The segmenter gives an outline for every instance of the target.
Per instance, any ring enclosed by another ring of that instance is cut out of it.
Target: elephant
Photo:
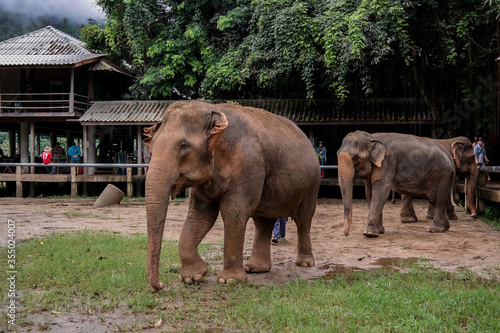
[[[343,199],[344,213],[344,234],[348,237],[352,220],[352,193],[354,178],[364,179],[366,196],[369,204],[369,210],[367,226],[364,235],[368,237],[377,237],[385,232],[382,221],[382,211],[391,189],[403,194],[426,197],[432,205],[436,208],[430,232],[444,232],[449,229],[449,221],[446,211],[446,204],[450,199],[455,176],[455,166],[452,158],[443,147],[432,139],[411,135],[395,133],[378,133],[372,134],[357,130],[346,135],[340,148],[337,153],[339,182]]]
[[[270,247],[273,227],[276,219],[285,216],[292,217],[296,221],[298,239],[296,265],[310,267],[315,265],[310,235],[310,227],[316,208],[321,172],[314,149],[306,136],[292,121],[261,109],[246,107],[235,104],[213,104],[203,101],[185,101],[172,103],[164,112],[162,122],[144,130],[147,145],[152,149],[152,156],[146,180],[147,248],[147,268],[149,283],[156,291],[165,287],[159,279],[159,265],[162,240],[169,199],[175,197],[182,188],[191,188],[188,212],[179,240],[179,254],[181,262],[181,278],[186,283],[193,283],[203,278],[208,272],[208,266],[198,253],[198,245],[213,226],[220,212],[224,227],[224,268],[218,275],[218,283],[246,282],[246,272],[266,272],[271,270]],[[255,230],[252,253],[249,259],[243,265],[243,250],[246,225],[251,216],[254,222]]]
[[[475,195],[479,173],[479,170],[476,165],[475,160],[474,148],[468,138],[462,136],[449,139],[434,140],[438,143],[443,146],[453,159],[456,167],[456,173],[460,175],[465,176],[468,181],[467,188],[467,197],[468,205],[470,208],[472,217],[476,217]],[[400,215],[402,223],[410,223],[418,221],[412,203],[412,196],[404,195],[402,197],[402,206]],[[447,203],[447,212],[449,219],[458,219],[451,201]],[[433,206],[429,204],[428,209],[427,218],[432,220],[434,215]]]

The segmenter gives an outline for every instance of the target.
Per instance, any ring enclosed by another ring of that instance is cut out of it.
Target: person
[[[476,135],[473,140],[472,146],[475,147],[477,145],[478,141],[478,137]]]
[[[78,163],[80,159],[81,151],[79,147],[74,143],[76,142],[72,142],[68,150],[68,155],[70,158],[70,162],[73,163]]]
[[[323,146],[323,142],[321,141],[320,140],[318,147],[317,146],[316,151],[319,161],[320,165],[324,165],[326,163],[327,159],[327,154],[326,156],[327,151],[326,147]],[[324,170],[321,170],[321,177],[324,178],[325,174]]]
[[[278,218],[275,222],[274,228],[273,231],[273,235],[272,242],[274,243],[278,243],[279,239],[284,238],[285,238],[285,234],[286,224],[288,218]]]
[[[50,167],[49,165],[51,162],[52,157],[51,150],[52,150],[51,148],[47,146],[44,150],[41,156],[43,163],[44,164],[47,171],[50,175],[52,175],[54,171],[54,167]]]
[[[151,155],[152,155],[151,149],[148,145],[144,145],[143,155],[144,159],[144,163],[149,164],[151,159]],[[148,167],[144,167],[145,175],[147,175],[148,169]]]
[[[63,151],[58,142],[56,142],[54,147],[52,149],[52,161],[55,163],[60,163],[60,156],[62,155]],[[54,173],[59,173],[59,167],[53,167],[56,168],[56,172]]]
[[[486,166],[489,161],[486,154],[486,150],[484,145],[484,141],[482,137],[478,138],[478,142],[474,147],[474,152],[475,156],[476,164],[478,167],[482,166]],[[487,177],[487,181],[491,181],[489,173],[486,172]]]

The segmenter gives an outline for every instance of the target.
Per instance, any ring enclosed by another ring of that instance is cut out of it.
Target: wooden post
[[[137,162],[138,164],[142,163],[143,158],[142,155],[142,127],[141,125],[137,125]],[[142,175],[142,168],[137,168],[137,174],[138,176]]]
[[[127,184],[127,197],[132,198],[133,196],[133,173],[132,175],[133,170],[131,167],[127,167],[126,170],[127,176],[126,174]]]
[[[83,163],[88,163],[88,126],[84,125],[83,126],[83,146],[82,144],[81,149],[83,156]],[[88,168],[84,168],[84,174],[87,174],[88,172]]]
[[[21,122],[20,125],[20,136],[19,134],[20,141],[19,150],[20,158],[20,162],[23,163],[29,163],[29,123],[27,122]],[[29,168],[27,167],[23,167],[23,173],[29,173]]]
[[[142,126],[138,124],[137,129],[137,162],[138,164],[142,163],[143,159],[142,147]],[[142,197],[142,183],[138,181],[137,186],[137,197]],[[140,176],[143,174],[143,168],[138,167],[137,170],[137,175]]]
[[[16,197],[21,198],[23,197],[23,192],[22,173],[22,169],[24,169],[20,166],[16,166]]]
[[[35,124],[34,122],[30,122],[30,163],[35,163]],[[35,197],[35,184],[34,182],[30,182],[30,197],[33,198]],[[35,167],[30,167],[30,174],[35,174]]]
[[[75,164],[76,166],[72,166],[70,167],[71,173],[71,197],[74,198],[78,195],[78,188],[76,180],[77,171],[77,165],[79,164]]]
[[[86,152],[87,156],[86,161],[87,159],[87,163],[96,163],[96,126],[94,125],[90,125],[86,126],[83,126],[87,128],[86,133],[87,131],[87,142],[88,140]],[[94,175],[97,168],[93,167],[88,167],[87,170],[88,168],[87,174]]]
[[[75,72],[74,68],[71,68],[70,88],[70,92],[69,107],[69,112],[72,113],[75,111],[74,108],[74,86]]]
[[[14,130],[10,130],[8,131],[9,135],[9,157],[13,158],[16,152],[16,143],[15,132]]]

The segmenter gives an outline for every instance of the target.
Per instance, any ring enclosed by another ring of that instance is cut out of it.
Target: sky
[[[70,23],[86,23],[88,18],[99,19],[104,19],[105,16],[101,9],[95,4],[95,0],[0,0],[0,8],[9,12],[26,14],[31,17],[46,16],[55,16],[60,18],[67,17],[70,21]]]

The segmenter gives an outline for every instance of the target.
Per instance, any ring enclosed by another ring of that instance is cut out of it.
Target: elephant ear
[[[452,153],[457,169],[460,168],[461,161],[464,151],[464,143],[459,141],[456,141],[451,144],[451,149]]]
[[[370,159],[373,164],[380,168],[382,165],[382,161],[384,160],[386,151],[384,145],[381,141],[377,140],[371,140],[372,146],[371,145],[370,155]]]
[[[154,136],[161,126],[162,122],[160,122],[148,128],[144,128],[144,135],[146,138],[144,141],[144,142],[148,147],[152,148],[152,141],[151,143],[153,136]]]
[[[224,113],[219,111],[213,111],[209,112],[208,119],[208,133],[207,144],[209,153],[212,154],[214,150],[216,145],[219,141],[222,134],[228,125],[228,121]]]

